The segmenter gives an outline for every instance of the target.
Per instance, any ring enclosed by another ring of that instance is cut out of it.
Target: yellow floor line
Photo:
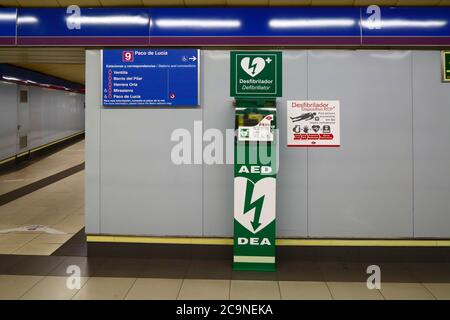
[[[387,247],[450,247],[450,240],[436,239],[385,239],[334,239],[277,239],[275,244],[282,246],[364,246]],[[161,244],[189,244],[212,245],[233,245],[233,238],[204,238],[168,237],[150,237],[128,236],[94,235],[87,235],[87,242],[102,242],[125,243],[138,243]]]
[[[59,143],[70,139],[80,135],[84,134],[84,130],[83,132],[80,132],[55,141],[42,146],[38,147],[35,148],[30,150],[31,154],[32,153],[37,151],[48,147]]]
[[[0,165],[14,160],[15,158],[15,156],[13,156],[8,158],[7,158],[0,161]]]
[[[5,159],[0,160],[0,165],[14,160],[16,157],[19,158],[30,153],[33,153],[40,150],[44,149],[48,147],[59,143],[75,137],[84,134],[84,131],[83,131],[55,141],[38,147],[31,149],[31,150],[20,153],[14,156],[9,157]]]

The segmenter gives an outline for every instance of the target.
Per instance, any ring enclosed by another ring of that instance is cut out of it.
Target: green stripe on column
[[[234,262],[249,263],[275,263],[275,257],[271,256],[266,257],[264,256],[234,256]]]

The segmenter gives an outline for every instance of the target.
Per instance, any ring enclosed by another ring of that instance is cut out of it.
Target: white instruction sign
[[[264,117],[257,125],[253,126],[238,126],[238,141],[260,141],[269,142],[273,141],[274,136],[273,133],[272,121],[274,117],[271,114]]]
[[[297,101],[287,101],[287,143],[288,147],[300,147],[304,146],[311,147],[340,147],[340,140],[339,101],[303,100]]]

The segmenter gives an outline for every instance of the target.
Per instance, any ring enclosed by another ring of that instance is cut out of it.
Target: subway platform
[[[68,175],[6,203],[0,206],[0,299],[153,299],[206,300],[249,299],[253,300],[302,299],[335,300],[356,299],[370,300],[395,299],[450,299],[450,262],[439,255],[429,255],[418,262],[413,258],[397,257],[389,250],[369,248],[300,248],[301,252],[296,258],[289,257],[289,253],[284,254],[278,263],[276,272],[255,272],[233,271],[228,248],[218,253],[203,246],[201,254],[162,255],[148,247],[137,245],[120,248],[119,244],[104,245],[93,249],[89,255],[84,230],[84,170]],[[83,163],[84,155],[84,141],[79,141],[49,155],[35,160],[22,168],[2,174],[0,180],[4,194],[29,185]],[[382,273],[382,288],[371,290],[367,287],[368,267],[374,264],[378,265]],[[81,285],[79,289],[72,289],[67,286],[71,265],[80,269]],[[120,255],[121,250],[136,254]],[[183,252],[183,245],[179,245],[178,252]],[[142,246],[144,254],[137,254]]]

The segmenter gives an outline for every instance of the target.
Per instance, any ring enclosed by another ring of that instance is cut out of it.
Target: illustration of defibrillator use
[[[304,120],[304,121],[313,120],[316,115],[316,113],[314,112],[307,112],[309,113],[304,113],[299,116],[295,117],[290,117],[293,122],[296,122]]]

